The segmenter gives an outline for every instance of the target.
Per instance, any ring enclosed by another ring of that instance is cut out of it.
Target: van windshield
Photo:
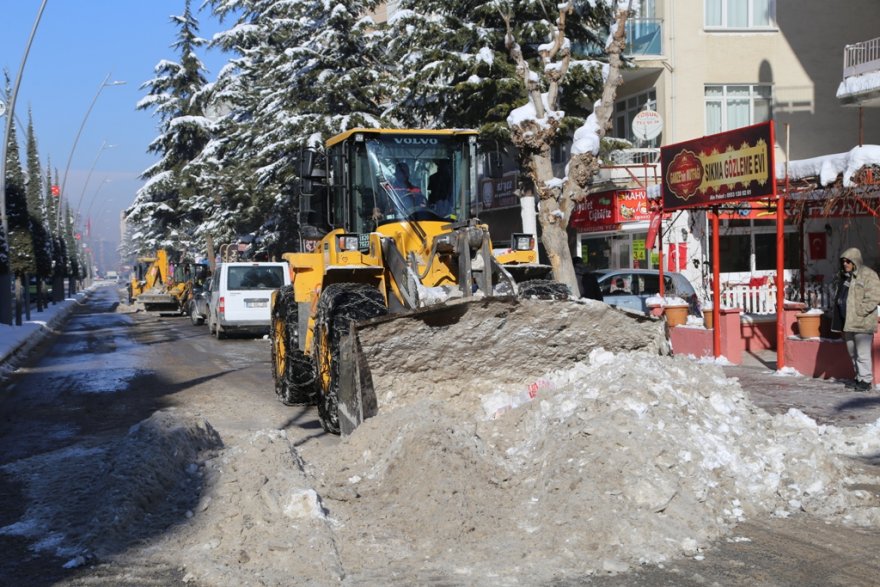
[[[284,268],[280,266],[230,266],[228,270],[227,285],[227,289],[232,290],[275,289],[282,287],[283,283],[283,274]]]

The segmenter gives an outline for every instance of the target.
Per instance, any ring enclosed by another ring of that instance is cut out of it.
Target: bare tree
[[[511,14],[502,15],[506,26],[506,47],[529,96],[529,104],[525,107],[531,116],[511,116],[509,120],[512,142],[517,147],[524,176],[522,188],[524,193],[532,193],[538,198],[538,218],[542,231],[541,239],[553,268],[555,278],[577,292],[578,286],[568,243],[567,228],[575,203],[585,197],[587,187],[599,170],[598,148],[601,139],[611,127],[611,119],[617,87],[622,83],[621,55],[625,45],[625,23],[630,10],[618,10],[611,42],[607,48],[609,67],[601,99],[584,125],[575,134],[566,175],[561,181],[555,177],[551,163],[551,147],[558,139],[560,116],[557,112],[560,86],[572,64],[570,47],[565,35],[566,16],[573,12],[573,0],[560,5],[554,38],[538,50],[543,69],[540,73],[532,71],[512,33]]]

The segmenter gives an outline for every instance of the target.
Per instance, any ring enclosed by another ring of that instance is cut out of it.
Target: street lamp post
[[[75,215],[75,219],[78,219],[79,213],[82,203],[84,195],[92,174],[102,152],[108,149],[116,147],[110,143],[109,145],[105,139],[99,149],[86,177],[76,209]]]
[[[16,77],[14,88],[7,107],[5,131],[0,149],[0,225],[2,225],[3,235],[7,242],[8,250],[8,220],[6,212],[6,152],[14,119],[16,100],[28,55],[31,47],[42,15],[48,0],[43,0],[41,4],[30,34],[18,73]],[[12,324],[12,319],[11,270],[0,274],[0,324]]]
[[[65,191],[67,178],[74,153],[79,140],[90,114],[104,88],[110,86],[124,85],[127,82],[121,81],[109,81],[112,74],[108,73],[99,86],[97,91],[88,108],[81,123],[70,151],[62,181],[62,183],[58,206],[56,222],[56,226],[59,233],[61,228],[61,197],[65,197]]]
[[[75,138],[69,154],[62,181],[62,185],[57,204],[56,229],[57,233],[61,234],[62,204],[62,198],[66,196],[66,184],[69,171],[73,156],[77,145],[84,128],[88,120],[89,116],[104,88],[110,86],[122,85],[127,82],[121,81],[109,81],[112,74],[108,73],[99,86],[95,95],[86,111]],[[76,281],[75,277],[71,275],[69,281],[69,291],[70,295],[74,295]],[[58,284],[57,280],[53,286],[53,292]]]

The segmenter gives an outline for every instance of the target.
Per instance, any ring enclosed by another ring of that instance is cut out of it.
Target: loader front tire
[[[570,291],[567,285],[556,281],[541,279],[535,279],[519,283],[519,297],[526,298],[530,298],[560,300],[567,300],[570,296]]]
[[[317,370],[318,394],[316,400],[321,424],[326,431],[335,434],[341,433],[338,414],[338,396],[340,380],[340,349],[342,344],[349,335],[351,323],[387,314],[384,297],[376,287],[364,284],[341,283],[328,285],[323,291],[319,300],[317,309],[313,349],[315,366]]]
[[[305,355],[299,348],[298,309],[292,286],[284,286],[279,290],[272,310],[271,325],[270,329],[273,373],[276,394],[281,402],[287,406],[311,404],[315,389],[315,381],[314,364],[309,356]]]

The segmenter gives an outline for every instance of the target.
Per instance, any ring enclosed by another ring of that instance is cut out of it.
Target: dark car
[[[211,294],[211,281],[209,278],[205,283],[199,286],[194,286],[193,291],[193,296],[190,302],[189,309],[189,313],[191,320],[194,325],[199,325],[204,324],[207,317]]]
[[[659,271],[646,269],[607,269],[595,271],[603,297],[603,301],[607,304],[638,313],[648,313],[647,299],[659,295]],[[700,304],[695,289],[685,276],[679,273],[671,272],[663,272],[665,297],[679,297],[688,303],[691,314],[699,314]]]

